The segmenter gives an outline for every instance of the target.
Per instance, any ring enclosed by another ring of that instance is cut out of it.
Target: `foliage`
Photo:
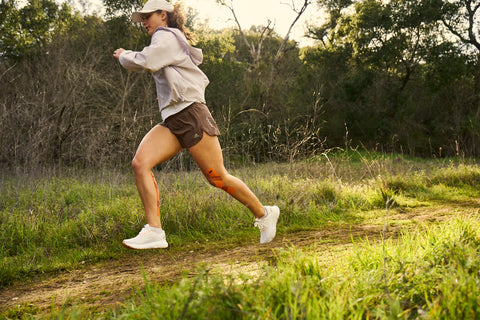
[[[279,61],[276,54],[284,39],[272,31],[265,37],[265,26],[254,26],[239,33],[236,29],[213,30],[192,23],[196,13],[190,10],[188,20],[204,53],[204,62],[201,66],[211,81],[206,93],[207,101],[221,129],[221,143],[228,161],[289,161],[319,154],[328,148],[363,146],[371,150],[401,152],[406,154],[433,157],[456,156],[478,156],[480,132],[478,56],[474,44],[476,32],[466,33],[462,27],[477,19],[476,11],[469,13],[468,6],[477,2],[429,0],[416,1],[324,0],[317,2],[326,15],[325,24],[309,26],[310,35],[319,40],[317,45],[301,48],[293,41],[288,41]],[[2,1],[0,10],[1,48],[0,79],[5,85],[0,87],[0,162],[6,166],[46,166],[63,163],[92,167],[129,162],[141,138],[160,119],[156,109],[154,84],[148,74],[127,73],[111,56],[114,49],[121,47],[138,50],[149,43],[149,37],[128,20],[131,7],[141,4],[131,0],[104,2],[109,12],[106,18],[83,16],[73,12],[66,4],[59,5],[49,0],[30,0],[22,9],[13,1]],[[262,43],[261,55],[254,61],[245,41],[255,44]]]
[[[143,125],[138,125],[137,110],[150,109],[154,101],[154,96],[143,93],[152,87],[152,82],[133,74],[123,74],[111,57],[112,48],[123,46],[135,47],[137,43],[145,38],[143,34],[120,17],[107,23],[95,17],[86,17],[78,20],[73,20],[65,31],[58,34],[48,45],[48,51],[36,53],[34,57],[22,59],[12,66],[2,63],[2,80],[9,84],[1,87],[3,112],[0,120],[4,129],[2,133],[2,148],[4,152],[0,161],[8,163],[28,163],[32,165],[55,162],[74,163],[85,165],[91,165],[109,160],[107,154],[121,155],[123,149],[127,152],[134,148],[147,129]],[[124,34],[124,38],[111,38],[112,33]],[[142,93],[132,90],[132,86],[139,82],[135,88],[142,88]],[[134,110],[129,109],[132,103],[136,105]],[[126,92],[132,92],[132,96],[126,96]],[[18,128],[15,130],[5,130],[8,128]],[[148,119],[148,127],[152,119]]]
[[[106,8],[107,16],[112,17],[119,15],[130,16],[132,10],[136,10],[139,8],[141,8],[146,1],[142,0],[101,0]]]
[[[471,153],[476,148],[471,143],[479,138],[473,124],[478,122],[478,87],[475,68],[476,60],[456,42],[452,41],[452,35],[445,31],[440,1],[384,1],[366,0],[353,3],[348,1],[318,1],[328,12],[329,20],[318,28],[310,27],[311,35],[323,41],[317,48],[309,48],[304,51],[306,70],[312,75],[304,75],[308,79],[313,79],[307,92],[315,92],[314,97],[325,113],[326,124],[321,134],[327,136],[331,131],[334,138],[331,145],[336,146],[341,144],[342,133],[349,138],[345,143],[362,144],[381,150],[401,150],[410,154],[429,156],[443,156],[447,154]]]
[[[16,1],[2,1],[0,4],[0,32],[1,36],[0,45],[0,55],[3,59],[7,58],[17,60],[26,55],[30,56],[42,50],[45,50],[51,40],[55,37],[55,33],[62,32],[72,20],[80,18],[72,13],[70,7],[64,2],[60,7],[53,0],[29,0],[27,4],[18,10]]]

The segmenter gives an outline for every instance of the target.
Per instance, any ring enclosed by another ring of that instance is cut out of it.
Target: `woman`
[[[125,69],[136,71],[150,71],[155,81],[159,106],[163,122],[150,130],[142,140],[132,162],[137,189],[144,207],[147,223],[136,237],[124,240],[122,245],[134,249],[168,248],[165,233],[161,227],[158,188],[152,171],[153,167],[171,158],[185,148],[189,151],[210,184],[224,190],[247,207],[252,212],[256,219],[255,225],[259,227],[261,232],[260,243],[267,243],[273,240],[276,232],[276,225],[280,212],[277,206],[263,206],[249,188],[239,179],[230,175],[224,166],[222,153],[218,138],[219,132],[217,126],[205,104],[204,91],[209,82],[206,76],[198,67],[203,58],[202,51],[191,46],[188,42],[192,38],[184,26],[184,17],[179,4],[173,5],[163,0],[149,0],[141,10],[132,14],[132,21],[142,23],[151,38],[151,44],[139,52],[121,48],[114,51],[113,55]]]

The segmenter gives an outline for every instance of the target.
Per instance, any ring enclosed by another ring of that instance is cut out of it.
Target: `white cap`
[[[174,6],[168,2],[164,0],[148,0],[147,2],[141,10],[134,12],[133,12],[131,17],[134,22],[142,22],[142,18],[141,15],[145,13],[149,13],[154,12],[158,10],[163,10],[168,12],[172,12],[174,8]]]

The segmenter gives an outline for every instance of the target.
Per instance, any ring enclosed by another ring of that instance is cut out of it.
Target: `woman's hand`
[[[119,59],[119,58],[121,54],[122,53],[126,50],[122,48],[118,48],[120,49],[116,49],[113,54],[113,56],[115,59]]]

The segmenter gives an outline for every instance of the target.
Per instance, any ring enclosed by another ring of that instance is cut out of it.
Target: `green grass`
[[[172,285],[158,285],[146,279],[144,287],[133,294],[131,299],[118,309],[94,315],[82,309],[55,312],[54,318],[144,319],[352,319],[476,319],[480,314],[480,223],[471,217],[460,217],[448,223],[423,228],[403,234],[395,241],[385,240],[385,249],[377,243],[366,242],[358,243],[353,248],[326,265],[318,259],[326,250],[314,247],[301,249],[292,247],[278,251],[274,264],[265,266],[256,279],[244,274],[222,275],[202,269],[195,278],[185,278]]]
[[[478,225],[467,219],[441,230],[436,228],[420,230],[412,235],[406,233],[398,240],[404,243],[388,242],[388,270],[383,270],[383,258],[376,244],[361,244],[351,252],[349,264],[326,265],[324,271],[315,259],[317,253],[305,249],[293,248],[279,253],[275,266],[280,272],[268,267],[263,276],[253,282],[247,279],[238,285],[234,280],[202,272],[195,281],[185,279],[168,288],[149,283],[133,299],[128,307],[103,315],[107,317],[143,318],[150,312],[165,312],[173,318],[187,313],[189,318],[198,318],[205,312],[214,312],[213,318],[274,318],[351,318],[396,318],[414,318],[423,312],[444,318],[460,314],[472,299],[478,299],[478,280],[472,281],[472,271],[478,277],[478,232]],[[135,188],[132,174],[111,170],[92,172],[76,169],[37,175],[28,174],[3,175],[0,185],[0,262],[0,287],[28,279],[40,273],[54,273],[107,259],[113,259],[133,254],[120,246],[121,240],[135,235],[145,222],[141,205]],[[433,206],[441,202],[456,203],[468,202],[479,197],[480,167],[475,160],[456,159],[426,160],[393,155],[349,151],[322,155],[303,162],[287,164],[266,164],[229,170],[246,182],[264,204],[278,204],[282,212],[278,231],[280,235],[298,231],[320,229],[329,224],[354,224],[369,220],[381,221],[387,199],[394,199],[393,207]],[[199,172],[173,172],[155,171],[160,191],[162,221],[172,250],[181,250],[188,243],[208,243],[227,248],[236,243],[258,238],[258,230],[253,228],[253,217],[246,209],[222,191],[209,186]],[[166,311],[157,305],[166,297],[175,301]],[[70,312],[85,316],[83,309],[57,314],[58,318],[74,316]],[[388,272],[388,294],[381,289],[384,272]],[[458,312],[447,305],[449,300],[458,302]],[[469,289],[464,290],[457,285],[459,280]],[[448,285],[459,289],[452,292],[446,289]],[[461,239],[453,236],[461,230]],[[451,273],[457,274],[456,278],[446,277]],[[418,278],[425,273],[431,276]]]

